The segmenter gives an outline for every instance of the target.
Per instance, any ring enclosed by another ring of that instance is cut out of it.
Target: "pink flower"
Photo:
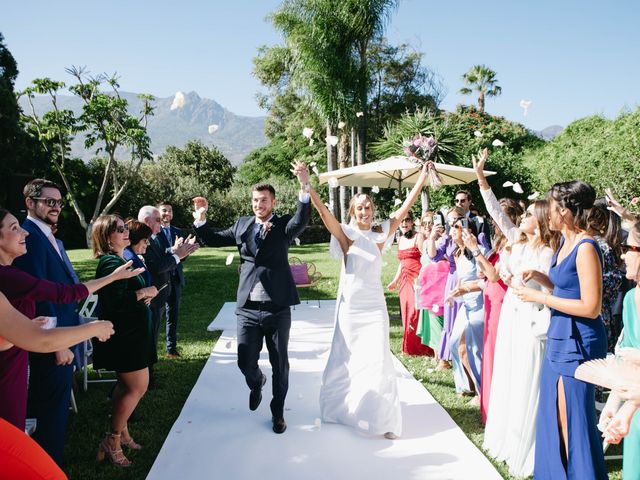
[[[640,200],[640,198],[638,197],[633,197],[630,202],[633,205],[637,205]]]

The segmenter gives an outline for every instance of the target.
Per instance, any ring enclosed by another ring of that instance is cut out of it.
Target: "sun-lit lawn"
[[[134,463],[130,469],[119,469],[107,464],[96,464],[95,457],[98,444],[108,427],[109,402],[107,396],[112,384],[90,384],[87,393],[80,388],[75,392],[80,413],[71,416],[66,448],[67,470],[70,479],[127,479],[136,480],[145,478],[219,336],[219,332],[207,332],[206,328],[224,302],[235,300],[238,279],[237,270],[239,259],[237,254],[231,267],[224,264],[228,253],[237,253],[236,248],[202,248],[184,263],[187,282],[183,295],[179,329],[179,349],[182,355],[179,360],[166,360],[162,356],[156,366],[157,388],[147,393],[136,411],[136,420],[130,424],[130,430],[135,439],[144,446],[144,450],[127,454]],[[445,408],[456,422],[476,445],[482,445],[483,429],[478,408],[467,405],[468,399],[460,399],[454,394],[452,372],[433,372],[434,364],[431,359],[419,357],[407,357],[400,354],[402,335],[397,294],[386,294],[391,320],[391,348],[407,367]],[[335,299],[340,263],[329,256],[327,244],[291,247],[290,255],[315,264],[323,279],[312,292],[302,292],[303,298]],[[81,279],[93,278],[96,263],[87,249],[68,252]],[[383,285],[391,280],[397,267],[395,248],[384,254]],[[613,479],[621,478],[619,462],[608,462],[608,468],[617,472],[609,476]],[[502,464],[497,464],[498,469],[505,478],[511,478]],[[160,334],[159,352],[164,352],[164,335]]]

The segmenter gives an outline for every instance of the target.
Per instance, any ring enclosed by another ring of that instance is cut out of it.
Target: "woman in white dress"
[[[500,275],[508,286],[501,309],[494,354],[494,365],[483,448],[497,460],[505,461],[511,475],[524,478],[533,474],[535,446],[535,425],[538,407],[540,373],[545,350],[546,334],[550,319],[549,308],[519,300],[515,295],[513,288],[524,284],[541,290],[542,286],[530,279],[530,272],[535,269],[547,273],[559,238],[548,229],[548,207],[546,201],[535,201],[525,212],[518,228],[503,211],[484,176],[483,169],[487,157],[486,148],[474,163],[480,189],[487,210],[511,245],[511,253],[500,265]]]
[[[314,190],[310,188],[311,200],[331,235],[330,254],[343,260],[335,314],[335,327],[331,349],[324,373],[320,394],[321,415],[324,422],[346,424],[371,435],[383,435],[391,440],[401,434],[402,420],[395,370],[389,344],[389,319],[381,280],[382,262],[381,249],[390,239],[419,196],[427,176],[426,165],[422,170],[416,184],[401,207],[382,223],[380,232],[371,228],[375,210],[371,197],[365,194],[355,195],[351,201],[349,211],[350,225],[340,224],[331,213]]]

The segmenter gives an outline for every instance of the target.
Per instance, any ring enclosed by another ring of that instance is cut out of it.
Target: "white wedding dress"
[[[333,256],[343,260],[337,299],[333,340],[320,391],[320,404],[322,421],[345,424],[372,435],[378,435],[390,432],[398,436],[401,432],[402,421],[395,369],[389,345],[389,319],[381,280],[382,258],[378,244],[385,243],[389,230],[389,220],[382,224],[383,233],[360,230],[347,225],[341,225],[345,234],[353,242],[345,257],[336,238],[331,238],[330,251]]]
[[[545,350],[546,334],[550,320],[550,310],[538,304],[520,301],[509,287],[505,295],[500,314],[495,346],[491,389],[483,447],[493,458],[506,462],[510,474],[517,477],[527,477],[533,475],[535,445],[535,427],[538,408],[540,373]],[[511,284],[521,284],[523,271],[532,269],[547,273],[554,253],[549,247],[532,248],[526,243],[519,243],[521,232],[502,211],[496,198],[490,190],[481,190],[487,209],[511,245],[511,253],[500,258],[500,275],[512,278]],[[530,280],[525,286],[541,289],[539,284]]]

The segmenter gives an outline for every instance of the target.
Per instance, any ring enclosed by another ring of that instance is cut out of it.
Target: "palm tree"
[[[485,96],[496,96],[501,94],[502,88],[497,84],[496,73],[485,65],[474,65],[468,72],[463,75],[463,80],[466,86],[460,89],[460,94],[472,94],[474,91],[478,93],[478,109],[483,114],[485,106]]]

